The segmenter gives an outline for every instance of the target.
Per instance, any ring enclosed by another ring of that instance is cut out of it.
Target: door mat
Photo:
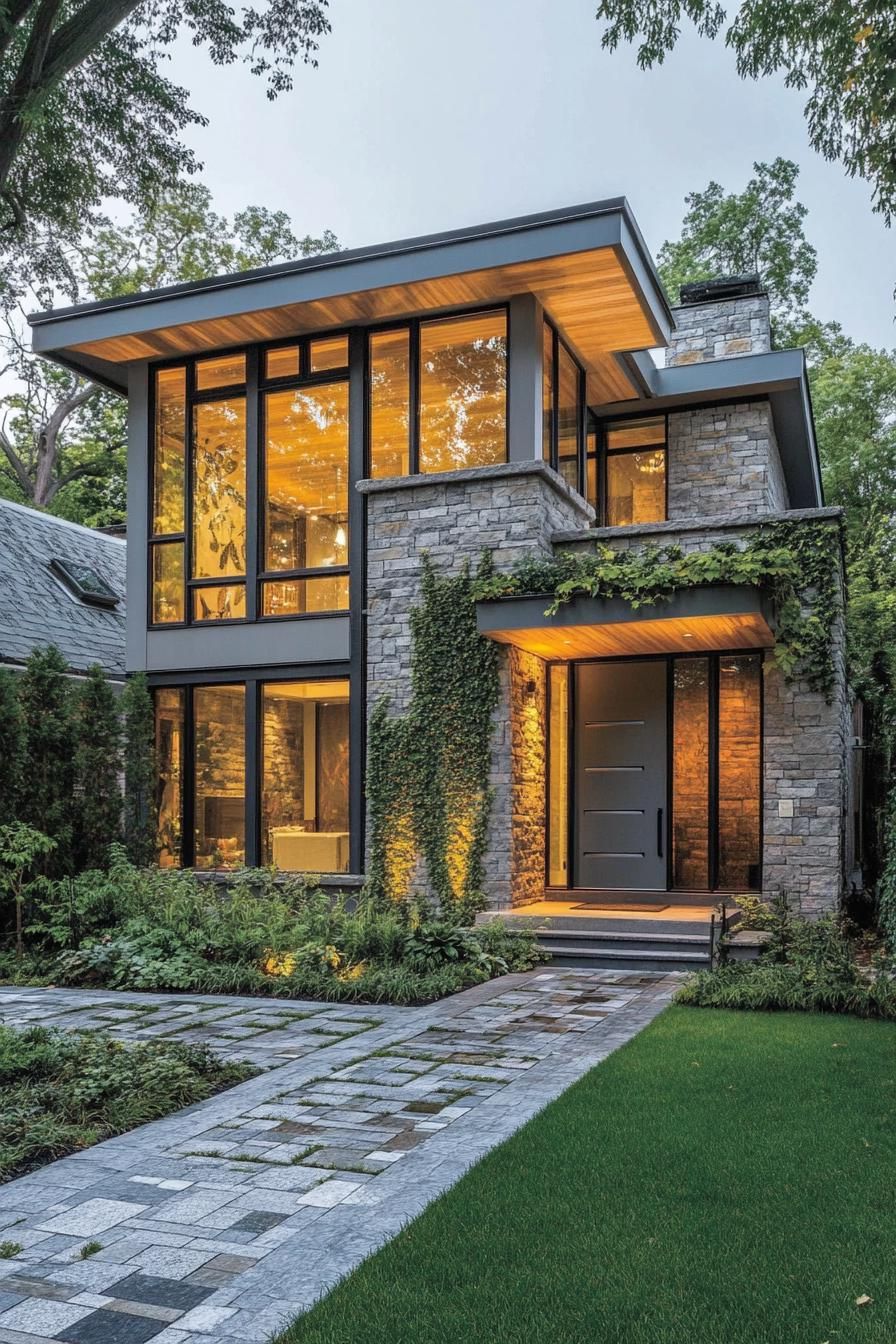
[[[621,914],[635,912],[660,913],[670,908],[667,904],[646,904],[626,903],[622,905],[618,904],[599,902],[584,902],[572,905],[572,909],[591,911],[611,911]]]

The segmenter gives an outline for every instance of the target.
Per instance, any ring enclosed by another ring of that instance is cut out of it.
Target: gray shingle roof
[[[0,663],[22,663],[36,646],[58,645],[72,671],[81,672],[97,662],[113,677],[125,676],[125,586],[126,546],[125,541],[0,498]],[[91,606],[76,598],[48,566],[54,558],[91,566],[120,596],[119,606],[112,610]]]

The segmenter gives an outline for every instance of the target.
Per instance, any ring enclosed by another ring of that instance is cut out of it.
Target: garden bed
[[[19,958],[11,950],[0,958],[0,981],[149,991],[215,993],[337,1002],[411,1004],[430,1002],[504,974],[532,968],[541,958],[533,937],[509,932],[499,920],[472,927],[475,910],[459,905],[444,912],[420,901],[392,903],[354,892],[347,896],[324,891],[308,880],[255,869],[232,875],[227,885],[211,883],[190,872],[136,868],[117,850],[108,871],[89,871],[69,880],[33,883],[25,905],[25,953]]]
[[[0,1026],[0,1182],[10,1180],[58,1158],[83,1149],[205,1099],[255,1075],[259,1071],[247,1064],[222,1061],[203,1046],[166,1042],[126,1044],[99,1033],[59,1031],[36,1027],[20,1030]]]

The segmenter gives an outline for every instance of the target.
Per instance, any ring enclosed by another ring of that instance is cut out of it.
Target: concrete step
[[[558,945],[538,939],[540,949],[549,955],[552,964],[579,968],[662,972],[675,971],[690,971],[708,968],[710,963],[708,949],[704,952],[677,950],[636,949],[621,947],[614,949],[602,947],[592,948],[582,945],[572,948],[566,945]]]

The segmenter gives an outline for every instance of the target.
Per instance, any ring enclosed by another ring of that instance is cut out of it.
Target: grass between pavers
[[[761,1015],[673,1007],[507,1141],[280,1337],[280,1344],[618,1344],[890,1344],[896,1339],[894,1159],[896,1155],[896,1027],[888,1023],[802,1014]]]
[[[19,1030],[0,1026],[0,1181],[10,1180],[48,1162],[167,1115],[254,1076],[259,1071],[246,1064],[221,1061],[206,1046],[156,1041],[125,1044],[100,1032],[66,1032],[36,1027]]]

